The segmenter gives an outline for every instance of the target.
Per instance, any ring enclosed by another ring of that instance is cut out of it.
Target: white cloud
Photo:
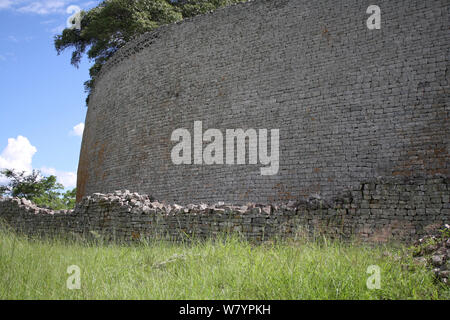
[[[98,1],[87,1],[89,2],[85,2],[80,5],[84,8],[88,8],[98,4]]]
[[[0,0],[0,10],[8,10],[24,14],[33,14],[45,17],[52,16],[52,18],[48,18],[39,23],[49,26],[44,29],[53,34],[60,34],[67,26],[67,21],[72,14],[67,11],[71,8],[78,7],[82,9],[87,10],[99,4],[102,0],[91,1],[71,0]],[[13,38],[9,37],[9,41],[17,42]],[[29,41],[30,39],[26,39],[24,40]]]
[[[70,133],[71,135],[78,136],[82,137],[85,125],[83,124],[85,123],[79,123],[78,125],[74,126]]]
[[[56,0],[48,0],[44,1],[35,1],[28,4],[17,9],[17,11],[25,13],[33,13],[41,15],[45,15],[53,13],[65,13],[65,11],[66,1]]]
[[[27,138],[19,135],[16,139],[12,138],[8,139],[8,144],[5,148],[0,155],[0,170],[5,169],[13,169],[17,171],[24,171],[28,173],[32,172],[32,157],[37,151],[36,147],[32,146]],[[9,181],[4,177],[0,175],[0,185],[5,184]]]
[[[66,14],[66,7],[74,3],[76,3],[80,0],[13,0],[0,0],[0,10],[4,9],[8,9],[16,11],[23,13],[29,13],[41,15],[56,14]],[[81,4],[82,8],[90,7],[99,3],[99,1],[89,1]]]
[[[87,9],[92,7],[100,3],[100,0],[92,1],[80,2],[80,0],[13,0],[0,0],[0,10],[4,9],[8,9],[16,11],[23,13],[28,13],[41,15],[58,14],[62,14],[67,15],[67,8],[71,5],[77,4],[82,8]]]
[[[41,15],[58,14],[67,14],[66,9],[69,5],[77,4],[81,0],[13,0],[0,0],[0,10],[12,10],[17,11],[23,13],[28,13]],[[92,7],[100,2],[100,0],[95,1],[82,2],[78,5],[83,8],[88,8]]]
[[[37,148],[31,144],[27,138],[19,135],[17,138],[8,138],[8,145],[5,147],[0,155],[0,169],[13,169],[20,172],[23,171],[30,174],[33,168],[32,163],[32,159],[37,150]],[[62,184],[67,188],[74,188],[76,185],[77,176],[75,172],[71,172],[59,171],[53,168],[43,167],[40,170],[43,175],[53,175],[57,177],[57,181]],[[0,185],[8,183],[7,179],[3,177],[0,177]]]
[[[7,147],[3,150],[0,156],[0,168],[4,169],[6,168],[21,171],[31,172],[32,168],[32,158],[37,151],[36,147],[33,146],[27,138],[19,135],[16,139],[14,138],[9,138]]]
[[[6,9],[11,7],[13,3],[13,1],[9,0],[0,0],[0,9]]]
[[[47,175],[52,175],[57,177],[57,181],[62,184],[65,188],[69,188],[71,189],[75,187],[76,187],[77,176],[75,172],[71,172],[59,171],[53,168],[42,167],[40,170],[44,175],[49,176]]]

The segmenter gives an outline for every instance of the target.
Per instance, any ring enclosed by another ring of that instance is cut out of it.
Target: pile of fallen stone
[[[39,206],[31,201],[24,198],[12,197],[0,197],[0,207],[2,203],[9,204],[13,204],[15,207],[23,210],[23,212],[34,214],[65,214],[70,213],[74,210],[54,210],[50,208],[46,207]]]
[[[284,210],[295,211],[299,206],[299,202],[290,201],[289,203],[276,205],[249,203],[245,205],[233,205],[220,202],[210,205],[205,203],[181,205],[157,201],[152,196],[139,194],[128,190],[119,190],[107,194],[95,193],[89,196],[85,196],[75,207],[76,212],[97,203],[103,203],[106,205],[117,205],[121,207],[126,207],[128,212],[135,214],[146,214],[152,209],[156,209],[167,214],[172,213],[200,213],[207,214],[213,212],[220,212],[227,213],[236,212],[243,213],[272,214],[280,209]],[[313,203],[306,203],[311,207]]]
[[[295,212],[300,208],[314,209],[318,207],[326,207],[330,205],[318,196],[311,196],[308,200],[290,201],[288,203],[276,204],[268,204],[248,203],[244,205],[234,205],[221,202],[213,204],[204,204],[206,203],[181,205],[158,201],[149,195],[140,194],[126,190],[119,190],[105,194],[96,193],[83,197],[73,210],[54,210],[44,207],[39,207],[32,202],[24,198],[4,198],[0,197],[0,201],[12,203],[25,212],[36,214],[63,214],[83,212],[92,206],[99,204],[106,206],[118,206],[123,208],[123,210],[132,214],[147,214],[156,209],[159,213],[166,214],[180,214],[185,213],[202,214],[219,213],[264,214],[269,215],[282,212]]]
[[[429,266],[431,267],[437,279],[445,283],[450,286],[450,225],[447,224],[434,235],[425,236],[414,243],[414,253],[415,259],[425,262]]]

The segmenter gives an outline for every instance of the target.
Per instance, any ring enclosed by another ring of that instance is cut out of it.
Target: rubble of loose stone
[[[216,213],[222,213],[226,214],[236,212],[244,214],[246,213],[271,214],[281,209],[284,210],[296,211],[299,203],[291,201],[287,204],[281,204],[277,205],[250,203],[238,206],[220,202],[210,205],[204,203],[183,205],[171,204],[155,200],[152,196],[139,194],[128,190],[119,190],[114,192],[105,194],[97,193],[85,197],[76,205],[75,210],[76,211],[96,203],[114,204],[127,209],[125,211],[135,214],[145,214],[157,210],[166,214],[183,213],[203,214]],[[308,205],[313,206],[313,204]]]
[[[48,214],[48,215],[59,214],[67,214],[71,212],[73,212],[73,210],[54,210],[49,208],[41,207],[37,206],[36,204],[29,200],[25,198],[11,197],[0,197],[0,203],[3,202],[5,203],[8,202],[12,204],[16,204],[18,208],[23,209],[25,213],[35,214],[39,214],[43,215]]]
[[[416,261],[420,262],[424,262],[430,267],[431,267],[437,279],[450,286],[450,225],[447,224],[435,234],[426,236],[417,240],[414,244],[415,253],[414,254]]]

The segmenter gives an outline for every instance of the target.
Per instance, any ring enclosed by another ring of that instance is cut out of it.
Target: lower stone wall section
[[[449,185],[450,178],[438,175],[430,177],[404,177],[378,178],[371,181],[363,182],[359,186],[331,199],[323,199],[318,195],[313,195],[307,200],[282,204],[233,206],[221,203],[210,206],[205,204],[181,206],[174,204],[167,204],[156,201],[150,196],[124,191],[118,191],[108,194],[95,194],[85,197],[71,211],[54,211],[37,207],[26,199],[10,198],[0,198],[0,219],[16,231],[27,235],[48,237],[66,235],[85,238],[100,237],[106,241],[129,242],[144,239],[165,239],[178,241],[192,237],[201,238],[214,237],[219,234],[237,232],[249,240],[258,242],[273,239],[320,235],[325,235],[332,238],[350,239],[354,237],[369,241],[380,242],[395,240],[406,242],[414,240],[427,234],[435,228],[450,222]]]

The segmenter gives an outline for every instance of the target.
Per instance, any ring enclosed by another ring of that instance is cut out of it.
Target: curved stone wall
[[[78,198],[97,192],[105,193],[120,189],[147,194],[169,202],[187,203],[224,201],[239,204],[250,201],[268,203],[304,198],[316,193],[326,197],[356,186],[365,179],[381,176],[448,175],[449,107],[449,3],[441,0],[376,1],[381,10],[381,30],[369,30],[366,25],[368,7],[373,1],[348,0],[334,1],[279,0],[275,1],[257,0],[233,6],[175,24],[162,27],[137,39],[118,51],[102,69],[90,99],[78,170]],[[193,135],[195,121],[202,121],[203,131],[216,128],[225,133],[227,129],[279,129],[279,169],[276,175],[260,175],[261,164],[231,165],[224,164],[204,165],[174,165],[171,159],[171,150],[177,144],[170,139],[175,129],[186,128]]]

